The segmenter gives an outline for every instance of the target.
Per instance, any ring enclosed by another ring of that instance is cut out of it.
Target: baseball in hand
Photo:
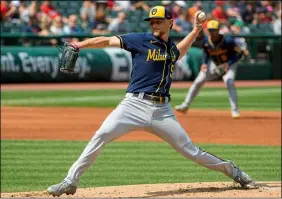
[[[206,14],[202,11],[200,11],[197,16],[197,19],[202,22],[203,21],[206,19]]]

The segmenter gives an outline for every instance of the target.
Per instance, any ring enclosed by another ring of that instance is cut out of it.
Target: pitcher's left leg
[[[231,113],[233,118],[239,118],[240,116],[238,105],[238,97],[234,82],[235,80],[236,72],[237,68],[237,64],[236,63],[232,65],[231,65],[228,71],[222,78],[225,83],[228,90],[230,106],[231,106]]]
[[[186,133],[177,120],[174,115],[168,114],[162,114],[166,117],[156,117],[153,119],[151,125],[153,135],[154,134],[161,138],[171,145],[176,151],[180,153],[185,157],[191,160],[200,165],[212,170],[220,171],[229,177],[233,179],[244,187],[252,186],[254,182],[251,177],[250,177],[239,168],[235,166],[232,162],[220,158],[212,154],[205,151],[194,145],[190,138]]]

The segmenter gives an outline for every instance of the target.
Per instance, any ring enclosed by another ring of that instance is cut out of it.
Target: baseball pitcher
[[[103,36],[89,39],[79,42],[70,44],[66,43],[62,49],[63,51],[60,61],[60,66],[62,71],[73,71],[76,59],[80,48],[94,48],[119,47],[131,52],[133,67],[131,75],[131,79],[124,98],[116,108],[105,120],[101,126],[96,132],[80,156],[73,164],[70,168],[67,175],[61,183],[51,186],[47,189],[48,193],[54,196],[59,196],[63,194],[75,194],[81,176],[93,163],[105,145],[129,132],[137,130],[145,130],[163,139],[178,152],[187,158],[204,167],[221,172],[237,182],[245,188],[256,185],[252,178],[231,162],[226,160],[221,159],[195,146],[190,138],[177,120],[170,104],[170,90],[172,73],[174,69],[175,62],[186,54],[202,28],[204,21],[197,17],[199,12],[195,14],[195,28],[177,45],[170,39],[169,32],[173,24],[171,11],[162,6],[157,6],[150,10],[149,17],[144,20],[149,21],[152,33],[132,33],[108,37]]]
[[[236,89],[234,84],[237,66],[238,61],[241,60],[244,53],[231,36],[226,36],[219,33],[219,22],[215,20],[208,21],[207,27],[210,35],[204,37],[203,44],[203,57],[202,61],[201,70],[197,77],[190,88],[186,96],[185,100],[182,104],[175,107],[176,111],[184,113],[187,111],[193,100],[197,95],[200,89],[206,81],[213,80],[221,76],[227,87],[229,96],[229,100],[231,108],[231,114],[233,118],[239,118],[240,116],[238,105],[238,98]]]

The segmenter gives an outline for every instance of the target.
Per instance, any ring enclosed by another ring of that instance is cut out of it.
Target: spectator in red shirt
[[[223,25],[227,25],[228,23],[228,16],[224,9],[224,6],[226,2],[224,1],[219,1],[217,0],[216,3],[216,7],[212,12],[213,17],[218,21],[219,21],[219,23]]]
[[[9,19],[17,12],[17,8],[15,6],[11,5],[6,1],[1,1],[1,21],[4,20],[2,21],[7,21]]]
[[[60,16],[60,14],[53,5],[52,5],[50,0],[46,0],[48,1],[43,1],[43,2],[40,8],[42,12],[44,12],[49,17],[52,19],[54,19],[58,16]]]
[[[115,4],[114,0],[107,0],[107,8],[110,10],[112,10]]]

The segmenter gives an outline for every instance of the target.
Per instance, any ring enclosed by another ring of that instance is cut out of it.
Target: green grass
[[[87,107],[116,107],[125,94],[125,90],[71,90],[73,91],[66,90],[61,91],[1,91],[1,102],[2,106],[64,106]],[[239,104],[240,109],[247,110],[270,110],[281,111],[281,87],[265,87],[259,88],[238,88]],[[229,109],[228,92],[226,88],[202,88],[198,96],[194,100],[191,108],[212,109]],[[188,89],[171,89],[172,100],[171,104],[174,106],[183,102]]]
[[[209,170],[199,166],[188,160],[176,152],[165,143],[143,142],[112,142],[103,149],[95,164],[82,176],[81,180],[80,187],[92,187],[117,185],[155,183],[190,182],[221,181],[232,181],[221,173]],[[27,141],[1,140],[1,192],[8,192],[44,190],[50,185],[61,181],[65,176],[69,168],[78,157],[88,142],[81,141]],[[199,145],[204,149],[221,157],[233,160],[256,180],[261,181],[280,181],[281,171],[281,147],[254,146],[216,145]]]

